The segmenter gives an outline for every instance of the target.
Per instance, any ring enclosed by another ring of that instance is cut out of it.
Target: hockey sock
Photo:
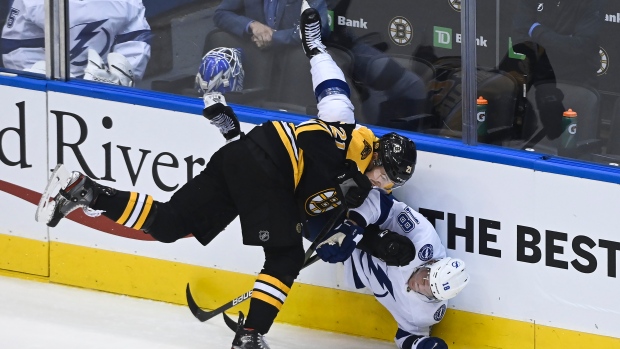
[[[355,123],[355,118],[353,112],[354,108],[350,100],[350,89],[345,79],[343,72],[337,65],[329,54],[319,54],[310,59],[314,92],[318,103],[318,118],[327,122],[332,122]]]
[[[250,308],[247,319],[244,327],[256,329],[259,333],[264,334],[268,332],[284,302],[290,290],[290,286],[292,286],[292,282],[286,284],[273,276],[261,273],[255,282],[250,303]]]
[[[313,85],[317,102],[328,95],[341,93],[350,98],[350,90],[342,71],[337,65],[329,54],[319,54],[310,59]]]
[[[96,210],[103,210],[103,215],[126,227],[138,230],[142,228],[150,213],[153,204],[153,200],[152,196],[135,192],[117,191],[116,195],[110,196],[100,195],[92,208]]]

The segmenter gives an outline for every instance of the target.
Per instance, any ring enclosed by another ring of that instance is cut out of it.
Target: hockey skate
[[[232,349],[271,349],[262,335],[255,330],[249,329],[244,328],[244,316],[242,312],[239,312],[239,316],[236,333],[232,345]]]
[[[204,94],[203,99],[205,106],[203,110],[203,114],[211,123],[217,127],[228,142],[235,140],[241,134],[239,121],[231,107],[227,106],[224,96],[219,92],[210,92]]]
[[[317,10],[309,6],[306,0],[302,1],[302,11],[300,21],[300,33],[303,49],[307,57],[311,58],[320,53],[327,53],[326,47],[321,40],[321,20],[320,15]]]
[[[104,193],[110,196],[114,194],[115,190],[98,184],[79,172],[75,172],[69,173],[66,169],[63,164],[58,164],[53,172],[43,193],[35,215],[36,222],[44,222],[50,227],[55,227],[59,221],[77,208],[82,208],[87,215],[93,217],[99,216],[102,211],[94,210],[88,206],[95,201],[99,194]]]

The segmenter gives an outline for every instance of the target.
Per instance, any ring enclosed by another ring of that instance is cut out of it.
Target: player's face
[[[387,175],[383,166],[375,166],[370,170],[366,172],[366,175],[370,180],[373,186],[381,188],[385,190],[389,190],[393,188],[394,184]]]
[[[432,300],[432,299],[436,299],[432,293],[429,281],[429,277],[430,269],[424,267],[415,271],[409,279],[408,284],[409,289],[413,291],[421,294]]]

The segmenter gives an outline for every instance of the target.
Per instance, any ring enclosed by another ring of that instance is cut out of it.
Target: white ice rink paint
[[[72,287],[0,276],[0,348],[5,349],[155,349],[194,349],[229,348],[234,335],[226,326],[222,318],[218,317],[202,323],[193,317],[187,307]],[[392,343],[314,330],[276,323],[266,338],[272,349],[393,349],[397,347]]]

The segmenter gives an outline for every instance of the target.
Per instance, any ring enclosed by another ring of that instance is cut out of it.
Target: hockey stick
[[[186,297],[189,309],[198,320],[202,322],[206,321],[251,298],[252,290],[250,290],[237,297],[216,309],[209,311],[202,310],[195,301],[191,293],[189,282],[186,287]],[[332,228],[345,210],[341,205],[328,221],[306,252],[305,261],[302,270],[318,261],[319,259],[318,255],[312,256],[318,245]]]

